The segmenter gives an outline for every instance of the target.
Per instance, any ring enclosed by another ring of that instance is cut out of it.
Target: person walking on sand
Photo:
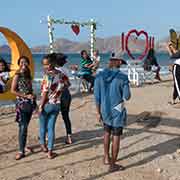
[[[147,71],[152,71],[156,73],[155,78],[156,79],[159,81],[161,81],[160,74],[160,66],[157,61],[155,54],[155,52],[153,48],[150,48],[148,52],[148,54],[145,60],[144,59],[144,63],[143,67],[144,65],[144,70]]]
[[[41,86],[41,98],[39,106],[39,111],[40,135],[40,142],[41,148],[43,152],[47,153],[47,157],[50,159],[54,158],[56,155],[53,151],[55,136],[55,128],[56,120],[60,110],[60,97],[65,87],[69,85],[68,83],[68,79],[64,74],[59,71],[55,69],[55,63],[54,65],[55,60],[53,55],[49,54],[44,57],[42,63],[43,63],[44,73],[43,80]],[[45,141],[46,133],[48,134],[48,143],[46,146],[46,139]]]
[[[110,165],[110,171],[122,170],[125,168],[116,164],[116,161],[118,156],[120,144],[120,137],[123,133],[123,127],[125,126],[127,113],[124,104],[124,100],[129,100],[131,95],[130,90],[129,83],[127,75],[123,74],[119,69],[122,64],[128,64],[121,58],[112,57],[109,61],[109,67],[105,69],[96,76],[94,87],[94,92],[95,100],[97,108],[97,118],[99,122],[103,122],[104,126],[104,164]],[[110,137],[112,134],[112,152],[111,159],[109,154],[110,144]]]
[[[63,69],[63,66],[67,63],[67,59],[68,57],[62,53],[55,53],[56,57],[56,63],[55,63],[57,67],[55,68],[64,74],[67,78],[68,80],[68,84],[69,84],[66,88],[65,87],[63,92],[62,92],[60,105],[61,107],[61,111],[62,117],[64,121],[66,130],[66,138],[65,143],[68,144],[72,144],[72,140],[71,135],[72,137],[72,132],[71,123],[69,115],[70,108],[72,97],[71,99],[71,94],[69,90],[69,86],[71,85],[69,81],[68,75],[65,69]]]
[[[171,67],[170,70],[172,71],[174,83],[174,88],[173,93],[172,102],[170,101],[169,103],[173,105],[176,104],[176,100],[178,97],[180,101],[180,52],[173,47],[172,43],[169,43],[167,47],[169,53],[171,58],[176,60],[174,62],[170,67]]]
[[[11,88],[11,92],[16,95],[16,122],[18,122],[19,126],[19,152],[16,156],[16,160],[19,160],[25,157],[25,151],[32,152],[32,150],[30,147],[26,147],[26,143],[28,127],[33,111],[36,108],[35,95],[33,94],[32,83],[31,73],[29,67],[30,62],[28,58],[24,56],[23,56],[18,59],[19,70],[17,71],[16,72],[12,82]]]

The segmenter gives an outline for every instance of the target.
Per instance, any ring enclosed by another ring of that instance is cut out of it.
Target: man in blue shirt
[[[97,108],[97,117],[100,122],[102,121],[104,125],[104,164],[110,164],[110,170],[113,171],[123,169],[123,167],[116,164],[116,162],[119,150],[120,142],[120,136],[122,135],[123,129],[126,123],[126,119],[127,115],[126,109],[124,103],[125,100],[129,100],[131,95],[130,92],[129,81],[127,75],[123,74],[119,69],[122,64],[127,64],[122,58],[111,57],[109,63],[109,67],[105,69],[96,76],[94,87],[94,92],[95,100]],[[111,159],[109,154],[110,144],[110,137],[112,134],[112,154]]]

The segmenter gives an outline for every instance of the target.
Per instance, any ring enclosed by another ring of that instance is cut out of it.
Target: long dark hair
[[[0,56],[0,63],[3,63],[5,67],[4,70],[4,72],[9,72],[10,70],[8,63],[2,58]]]
[[[87,53],[87,59],[90,60],[91,60],[91,59],[88,54],[86,50],[83,50],[80,52],[81,58],[85,58],[83,56],[84,53]]]
[[[63,65],[67,63],[67,56],[65,54],[61,53],[56,53],[56,62],[57,66],[61,66],[59,67],[65,66]]]
[[[18,58],[20,59],[17,60],[18,65],[20,65],[20,63],[21,59],[25,59],[27,61],[28,65],[30,65],[30,61],[28,57],[26,56],[22,56]]]
[[[22,73],[21,71],[20,73],[20,69],[17,70],[15,74],[18,75],[23,76],[28,79],[31,80],[32,80],[31,72],[29,68],[28,66],[26,72]],[[30,61],[28,57],[26,56],[22,56],[18,58],[20,59],[17,60],[17,64],[20,65],[20,63],[21,59],[25,59],[27,61],[28,65],[30,65]]]
[[[67,56],[65,54],[61,53],[50,53],[52,54],[48,54],[43,57],[43,59],[47,59],[50,65],[53,66],[59,66],[57,67],[61,66],[59,67],[65,66],[63,65],[67,63]]]
[[[50,53],[52,54],[48,54],[44,56],[42,61],[45,59],[47,59],[50,65],[54,67],[56,66],[56,53]]]
[[[153,48],[149,49],[147,57],[147,59],[150,59],[155,58],[155,52]]]

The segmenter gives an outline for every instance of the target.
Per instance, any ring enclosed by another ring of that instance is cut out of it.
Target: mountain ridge
[[[54,43],[54,49],[56,52],[73,53],[78,53],[82,50],[84,49],[89,50],[90,48],[90,43],[89,41],[85,42],[82,42],[72,41],[68,39],[62,38],[58,38]],[[120,52],[121,50],[121,37],[119,36],[113,36],[105,38],[97,37],[96,40],[96,49],[98,49],[101,53],[114,52]],[[133,44],[136,40],[137,42],[137,38],[132,36],[131,39],[131,40],[128,45],[132,52],[137,52],[142,51],[143,47],[144,47],[145,41],[142,39],[138,39],[138,44],[140,44],[139,47]],[[166,37],[161,40],[156,42],[155,47],[156,51],[161,52],[167,52],[166,47],[168,40],[168,38]],[[48,45],[47,45],[41,44],[43,45],[38,45],[31,48],[32,53],[47,53],[49,49]],[[4,45],[0,46],[0,53],[10,53],[10,49],[8,45]]]

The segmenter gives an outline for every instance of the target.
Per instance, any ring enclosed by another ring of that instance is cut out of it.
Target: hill
[[[54,44],[55,51],[59,52],[70,53],[78,53],[83,49],[89,50],[90,48],[90,43],[89,41],[85,42],[80,42],[72,41],[67,39],[61,38],[58,39],[57,38]],[[119,36],[111,36],[113,37],[101,38],[96,38],[96,47],[101,53],[105,53],[114,51],[115,52],[119,52],[121,49],[121,37]],[[129,44],[129,48],[130,48],[132,52],[137,52],[144,48],[144,40],[141,40],[141,39],[137,41],[136,37],[134,37],[132,36]],[[166,45],[168,41],[168,38],[165,38],[160,41],[156,42],[155,48],[156,46],[156,51],[160,52],[164,52],[168,50],[166,50]],[[48,45],[43,45],[45,44],[41,45],[35,46],[31,48],[33,54],[34,53],[47,53],[49,48]],[[4,45],[0,46],[0,53],[10,53],[10,49],[7,45]],[[135,44],[136,42],[136,46]]]

